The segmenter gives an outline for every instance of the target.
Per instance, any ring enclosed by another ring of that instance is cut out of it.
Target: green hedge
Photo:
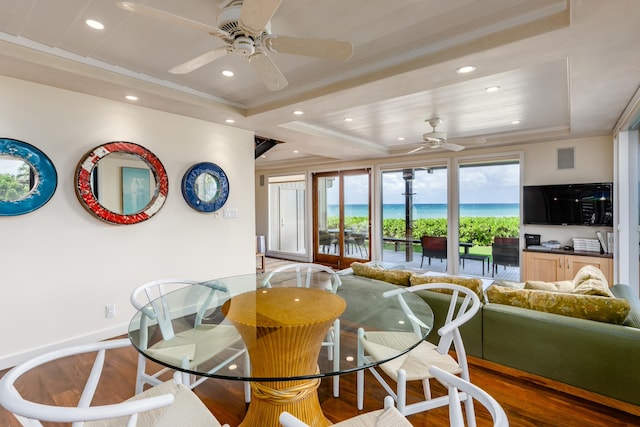
[[[520,221],[518,217],[461,217],[460,222],[460,241],[470,242],[479,246],[488,246],[492,244],[494,237],[517,237],[519,233],[519,225]],[[432,218],[414,220],[413,235],[415,240],[425,235],[438,236],[447,236],[447,218]],[[405,238],[405,221],[401,219],[384,219],[383,224],[383,236],[393,238]],[[345,217],[345,228],[365,232],[368,224],[366,217]],[[338,228],[338,217],[330,217],[329,222],[329,228]]]

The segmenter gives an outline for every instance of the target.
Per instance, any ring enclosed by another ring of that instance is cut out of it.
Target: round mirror
[[[188,204],[193,208],[202,212],[213,212],[221,208],[227,200],[229,192],[229,184],[226,175],[220,167],[213,163],[202,162],[192,166],[185,174],[182,181],[182,190],[183,196]]]
[[[33,146],[18,140],[1,138],[0,143],[0,216],[12,216],[24,214],[35,210],[47,203],[53,195],[57,186],[57,173],[50,159],[42,152]]]
[[[95,148],[86,154],[77,166],[75,176],[77,197],[83,206],[93,215],[103,221],[116,224],[134,224],[148,219],[160,210],[166,199],[168,191],[168,180],[166,172],[160,160],[152,153],[140,145],[128,142],[111,142]]]

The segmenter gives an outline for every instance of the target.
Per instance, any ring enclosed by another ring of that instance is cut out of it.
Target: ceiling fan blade
[[[117,6],[127,11],[150,17],[155,18],[187,27],[200,31],[204,31],[212,35],[223,38],[230,37],[227,32],[215,27],[196,21],[155,8],[138,3],[132,2],[116,2]]]
[[[424,144],[423,146],[418,147],[406,153],[407,154],[412,154],[417,152],[425,148]]]
[[[264,52],[259,52],[249,57],[249,62],[252,66],[254,70],[261,78],[267,88],[272,91],[276,91],[282,89],[288,85],[287,81],[275,64]]]
[[[348,60],[354,53],[352,42],[348,42],[324,39],[311,39],[283,36],[271,36],[266,39],[265,45],[271,50],[280,53],[300,55],[325,59],[340,60]]]
[[[250,35],[255,36],[259,35],[262,33],[280,5],[283,0],[244,0],[241,10],[240,17],[238,23],[242,30]]]
[[[186,74],[191,72],[209,63],[214,61],[219,58],[226,55],[228,52],[227,47],[222,47],[217,49],[210,51],[184,63],[173,68],[169,70],[170,73],[175,74]]]
[[[467,148],[461,145],[445,142],[445,143],[439,147],[450,151],[460,151]]]

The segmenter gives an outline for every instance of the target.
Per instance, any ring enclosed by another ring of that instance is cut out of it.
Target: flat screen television
[[[560,225],[613,226],[613,183],[585,183],[579,184],[523,186],[523,224]]]

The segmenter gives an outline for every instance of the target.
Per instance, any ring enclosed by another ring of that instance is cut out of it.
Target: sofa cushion
[[[630,311],[630,305],[628,301],[618,298],[605,297],[597,295],[571,294],[565,293],[526,289],[513,289],[492,285],[485,291],[489,302],[507,305],[585,319],[616,324],[623,324]]]
[[[616,298],[622,298],[628,301],[630,305],[630,310],[628,315],[624,322],[624,325],[640,329],[640,299],[628,285],[616,284],[611,289],[612,293],[614,294]]]
[[[410,277],[413,273],[411,271],[391,269],[386,269],[378,265],[366,265],[363,263],[353,262],[350,266],[356,276],[357,275],[383,281],[393,284],[403,286],[409,286],[409,281]]]
[[[463,286],[470,289],[477,294],[481,302],[484,302],[483,283],[481,279],[477,278],[452,276],[428,275],[415,275],[415,274],[410,277],[410,285],[413,286],[422,284],[437,283],[449,283]],[[448,289],[437,290],[433,289],[435,291],[450,294],[453,292]]]
[[[547,291],[564,292],[573,292],[574,288],[574,282],[570,280],[563,281],[550,282],[538,281],[526,281],[523,289],[543,290]]]
[[[579,270],[574,278],[574,288],[573,293],[577,294],[592,295],[598,295],[608,297],[614,297],[609,288],[608,282],[601,270],[594,266],[590,265],[586,265]]]

